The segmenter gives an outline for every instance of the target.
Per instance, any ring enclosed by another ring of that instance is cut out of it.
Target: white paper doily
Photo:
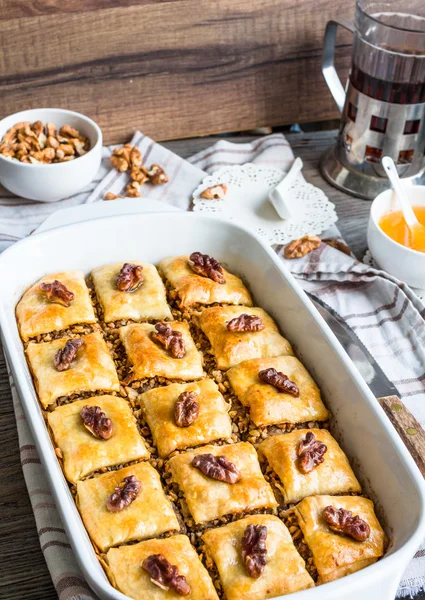
[[[337,217],[334,206],[320,189],[306,182],[301,174],[296,179],[287,192],[298,201],[303,208],[299,220],[290,219],[282,220],[268,200],[268,193],[284,178],[285,172],[281,169],[250,164],[223,167],[204,179],[193,194],[194,211],[205,212],[232,220],[253,230],[271,244],[285,244],[304,235],[319,235],[337,221]],[[225,198],[221,200],[208,200],[200,197],[201,192],[207,188],[222,183],[229,187]]]

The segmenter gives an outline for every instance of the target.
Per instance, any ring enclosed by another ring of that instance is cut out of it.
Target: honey
[[[403,214],[401,210],[391,211],[385,213],[381,218],[379,222],[380,228],[392,239],[403,246],[420,251],[424,251],[425,243],[425,237],[417,234],[413,235],[406,223]],[[413,210],[420,224],[425,226],[425,206],[415,206]]]

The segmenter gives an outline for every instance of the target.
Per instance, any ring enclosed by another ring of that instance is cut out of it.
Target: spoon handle
[[[382,158],[382,165],[393,187],[397,194],[404,216],[406,222],[409,228],[415,227],[418,223],[418,221],[410,203],[407,197],[406,192],[400,180],[394,163],[391,157],[386,156]]]

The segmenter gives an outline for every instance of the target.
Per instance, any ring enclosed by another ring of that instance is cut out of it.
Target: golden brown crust
[[[67,271],[49,275],[42,278],[28,289],[23,295],[16,308],[16,316],[21,337],[25,341],[42,334],[65,329],[76,324],[92,324],[96,322],[94,311],[90,299],[89,291],[85,282],[84,275],[81,271]],[[46,294],[40,290],[40,283],[50,283],[55,280],[60,281],[70,291],[75,295],[69,307],[49,301]]]
[[[363,497],[355,496],[331,496],[325,495],[305,498],[293,509],[307,544],[314,558],[314,562],[319,574],[319,585],[342,577],[359,570],[373,563],[384,554],[385,534],[375,515],[373,502]],[[371,530],[370,538],[364,542],[359,542],[347,536],[331,531],[321,516],[324,508],[329,505],[351,511],[367,522]]]
[[[171,311],[166,301],[165,287],[155,266],[137,261],[131,261],[132,264],[143,266],[143,284],[134,292],[118,291],[116,283],[117,278],[124,263],[122,262],[104,266],[94,269],[91,274],[98,299],[103,311],[103,318],[106,323],[121,320],[143,321],[172,319]]]
[[[261,427],[282,423],[300,423],[312,421],[326,421],[330,415],[322,401],[319,389],[308,372],[298,359],[293,356],[281,356],[273,358],[262,358],[245,361],[229,369],[227,375],[234,391],[240,402],[249,408],[251,421],[257,426]],[[260,371],[268,368],[274,368],[288,376],[299,387],[299,397],[280,392],[276,388],[261,381],[258,375]]]
[[[207,337],[211,345],[218,369],[226,370],[247,359],[273,357],[283,355],[293,355],[293,351],[289,342],[281,335],[275,322],[263,309],[257,307],[248,309],[237,306],[229,306],[225,307],[213,307],[203,310],[197,319],[199,326]],[[239,316],[243,313],[259,316],[266,326],[263,330],[252,332],[233,332],[227,330],[227,322]]]
[[[179,524],[171,503],[165,495],[161,485],[159,474],[151,465],[146,462],[137,464],[124,468],[106,473],[97,477],[77,482],[77,504],[86,528],[94,544],[103,552],[112,546],[116,546],[132,541],[145,539],[158,536],[168,531],[179,530]],[[134,475],[141,485],[141,489],[135,500],[120,512],[110,512],[107,508],[107,500],[124,478]]]
[[[277,503],[271,488],[264,478],[260,468],[256,451],[250,443],[244,442],[223,446],[205,446],[177,455],[169,460],[168,465],[174,480],[183,492],[190,512],[196,523],[208,522],[229,513],[238,513],[259,508],[275,508]],[[223,456],[237,467],[241,475],[240,480],[234,484],[218,481],[205,476],[196,468],[191,465],[193,459],[196,455],[210,453],[217,456]]]
[[[223,268],[223,272],[225,279],[225,284],[218,283],[209,278],[198,275],[189,267],[188,262],[189,256],[180,256],[178,257],[169,257],[161,261],[158,266],[161,271],[177,293],[182,307],[189,307],[194,304],[198,304],[207,305],[216,303],[225,304],[236,304],[252,306],[252,299],[249,292],[240,278],[230,273]]]
[[[258,448],[259,454],[265,456],[269,465],[278,476],[282,485],[281,489],[286,503],[293,503],[298,502],[307,496],[325,494],[360,493],[361,487],[353,472],[346,456],[336,441],[326,429],[298,429],[288,434],[273,436],[263,441]],[[303,474],[298,467],[298,461],[297,450],[300,443],[305,437],[308,432],[313,433],[317,440],[325,444],[327,449],[323,457],[324,461],[307,474]]]
[[[182,359],[174,358],[161,346],[151,339],[151,334],[155,329],[153,325],[145,323],[128,325],[119,329],[120,338],[124,346],[129,361],[132,366],[132,381],[157,376],[165,377],[169,379],[189,380],[202,378],[204,374],[202,363],[202,358],[196,347],[189,330],[187,323],[181,322],[172,322],[172,329],[181,333],[185,344],[186,353]]]
[[[119,397],[104,395],[82,400],[56,408],[53,412],[48,414],[48,421],[56,444],[63,456],[64,473],[68,480],[73,483],[102,468],[114,466],[135,460],[148,458],[149,453],[138,431],[135,419],[127,401]],[[80,413],[81,409],[85,406],[99,406],[106,415],[112,422],[113,433],[109,439],[105,440],[94,437],[84,426]]]
[[[314,582],[306,570],[304,562],[293,545],[289,531],[279,518],[269,515],[257,515],[246,517],[240,520],[218,528],[207,530],[202,537],[205,543],[207,554],[216,564],[227,600],[261,600],[314,587]],[[267,563],[263,572],[257,580],[248,576],[241,554],[241,543],[247,525],[258,525],[267,527]]]
[[[160,457],[164,458],[174,451],[196,446],[219,439],[227,439],[232,437],[232,425],[228,413],[229,407],[218,389],[217,385],[210,378],[202,381],[186,384],[172,384],[168,386],[156,388],[139,395],[139,401],[146,421],[152,433],[154,442],[158,449]],[[199,409],[199,415],[189,427],[177,427],[174,416],[174,406],[180,395],[185,392],[196,392]]]
[[[155,539],[141,542],[133,545],[110,549],[106,555],[105,560],[108,566],[108,574],[114,586],[133,600],[163,600],[167,598],[180,598],[174,591],[166,592],[151,581],[149,573],[140,566],[148,556],[155,554],[162,554],[173,565],[177,566],[179,574],[185,577],[187,582],[191,589],[190,600],[219,600],[211,579],[207,571],[201,562],[196,552],[185,535],[177,535],[164,539]]]
[[[40,401],[45,408],[55,402],[59,397],[72,395],[77,392],[120,391],[120,385],[114,363],[103,338],[100,333],[91,333],[83,336],[84,343],[78,351],[77,357],[69,369],[65,371],[57,371],[54,362],[54,357],[59,350],[63,349],[68,339],[66,337],[49,342],[39,344],[32,342],[27,345],[26,353],[34,379]]]

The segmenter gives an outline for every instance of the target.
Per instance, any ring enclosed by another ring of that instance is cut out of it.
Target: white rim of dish
[[[0,125],[6,120],[16,118],[17,124],[20,120],[19,116],[25,113],[31,113],[33,112],[39,114],[45,112],[54,111],[62,114],[75,116],[83,120],[92,125],[96,132],[97,136],[96,143],[83,155],[78,157],[78,160],[83,160],[96,148],[103,143],[102,131],[97,123],[89,117],[80,113],[66,109],[56,108],[42,108],[38,109],[30,109],[11,114],[0,120]],[[49,164],[39,164],[25,163],[18,161],[14,161],[0,154],[0,161],[4,161],[8,164],[12,163],[18,165],[18,164],[24,168],[44,167],[42,169],[54,168],[56,169],[61,168],[65,168],[71,161]],[[2,134],[0,141],[4,138]]]
[[[405,246],[394,240],[386,233],[383,230],[380,226],[376,215],[375,214],[376,209],[377,201],[381,199],[381,196],[389,191],[388,189],[377,196],[373,201],[371,206],[370,215],[374,225],[378,228],[379,232],[397,248],[403,248],[405,251],[410,252],[416,255],[424,257],[425,253]],[[415,189],[423,188],[425,195],[425,186],[415,186]],[[379,218],[381,218],[386,213],[382,213]],[[423,206],[425,207],[425,202]],[[401,211],[401,206],[399,210]]]

